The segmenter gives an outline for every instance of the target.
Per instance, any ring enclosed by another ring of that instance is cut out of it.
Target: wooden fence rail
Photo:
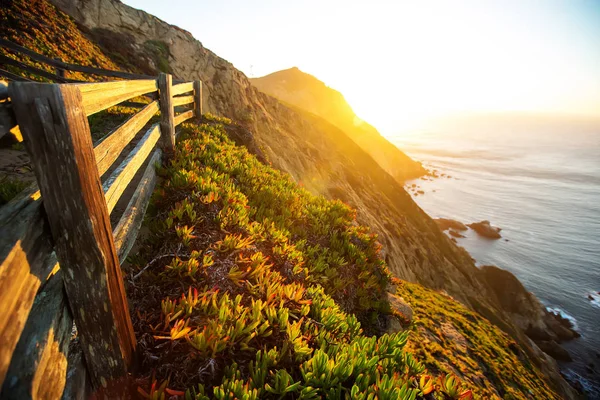
[[[92,390],[100,390],[109,396],[117,381],[125,377],[135,359],[136,342],[132,326],[120,267],[135,242],[152,192],[157,182],[155,167],[165,155],[172,153],[175,143],[175,126],[188,119],[201,116],[201,81],[173,84],[171,75],[161,74],[158,78],[98,83],[76,83],[54,84],[26,82],[10,82],[2,106],[18,124],[38,182],[0,209],[0,307],[0,399],[57,398],[82,395],[81,384],[89,380]],[[159,100],[153,101],[112,131],[93,147],[87,116],[144,94],[158,94]],[[115,229],[111,229],[110,214],[145,161],[147,165]],[[125,148],[158,111],[162,122],[151,126],[118,166],[114,166]],[[77,329],[77,336],[84,359],[68,355],[73,321]],[[175,115],[175,106],[188,105],[192,108]],[[101,177],[112,169],[110,175],[101,183]]]
[[[6,39],[0,38],[0,46],[17,54],[21,57],[26,56],[36,61],[50,66],[61,71],[71,71],[107,77],[119,78],[132,80],[135,79],[152,79],[155,77],[148,75],[131,73],[119,71],[109,70],[99,68],[84,66],[62,62],[61,60],[51,58],[30,50]],[[57,78],[60,78],[61,73],[57,71],[56,75],[53,75],[50,79],[58,81]],[[35,71],[27,70],[31,66],[24,65],[20,66],[26,71],[36,73]],[[25,80],[21,77],[17,76],[18,80]]]

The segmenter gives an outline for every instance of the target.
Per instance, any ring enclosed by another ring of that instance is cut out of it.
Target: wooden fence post
[[[194,82],[194,108],[195,116],[197,120],[200,120],[203,114],[202,93],[202,81],[197,80],[195,81]]]
[[[174,109],[172,101],[171,89],[172,87],[172,77],[170,74],[160,73],[158,82],[159,96],[159,103],[161,115],[161,121],[160,125],[161,129],[161,139],[163,150],[167,153],[171,153],[174,151],[175,141]]]
[[[64,280],[67,295],[75,320],[92,384],[96,388],[110,388],[112,382],[125,376],[134,355],[136,344],[108,212],[95,160],[89,127],[82,101],[80,90],[72,85],[64,85],[14,82],[9,89],[18,122],[25,139],[25,144],[30,156],[41,192],[44,206],[55,244],[55,249]]]
[[[62,78],[66,78],[66,73],[65,69],[58,67],[56,67],[55,70],[56,75]],[[58,58],[54,58],[54,60],[61,62],[63,60],[57,57]]]

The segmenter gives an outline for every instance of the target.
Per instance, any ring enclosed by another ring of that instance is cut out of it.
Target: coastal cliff
[[[547,383],[564,398],[575,398],[575,393],[561,377],[555,362],[544,355],[523,333],[528,323],[543,330],[552,330],[538,301],[528,304],[535,309],[517,316],[509,310],[483,272],[476,267],[467,252],[450,241],[431,218],[418,207],[400,185],[397,176],[393,176],[340,127],[309,111],[287,105],[259,91],[245,75],[228,62],[207,49],[189,33],[142,11],[134,9],[114,0],[54,0],[55,4],[74,19],[85,36],[98,45],[104,55],[122,68],[150,73],[164,71],[188,80],[199,79],[203,81],[205,111],[231,118],[240,124],[236,127],[238,144],[243,144],[265,162],[290,175],[312,193],[342,200],[357,209],[357,220],[377,233],[383,246],[384,258],[393,274],[400,278],[444,293],[480,314],[512,336],[534,363],[547,376]],[[8,38],[19,42],[18,31]],[[28,47],[32,43],[20,43]]]
[[[263,77],[250,79],[251,83],[261,91],[274,97],[286,103],[314,114],[324,119],[343,131],[364,150],[387,172],[401,183],[424,175],[426,171],[421,164],[411,159],[385,138],[371,125],[356,115],[341,93],[327,86],[315,77],[300,70],[296,67],[272,73]]]

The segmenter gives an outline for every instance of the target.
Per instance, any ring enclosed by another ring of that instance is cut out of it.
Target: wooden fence
[[[24,47],[4,38],[0,38],[0,47],[8,53],[14,54],[18,59],[11,58],[0,53],[0,77],[13,81],[32,81],[22,75],[26,73],[57,83],[86,83],[92,81],[105,81],[109,79],[150,80],[157,78],[155,76],[105,69],[63,62],[56,58],[51,58]],[[20,139],[21,135],[14,119],[14,114],[6,107],[0,107],[0,138],[12,130],[13,135]],[[67,76],[69,72],[76,72],[87,75],[90,79],[86,81],[73,79]],[[26,63],[26,59],[46,66],[46,70]],[[6,97],[5,88],[0,84],[0,101]],[[19,73],[9,72],[6,67],[12,67],[12,71],[17,69]],[[123,104],[139,106],[139,103],[126,102]],[[173,79],[173,83],[183,83],[183,80]]]
[[[156,79],[127,80],[97,83],[71,83],[59,84],[24,82],[9,82],[7,91],[0,90],[2,106],[19,127],[36,176],[37,184],[0,208],[0,308],[0,382],[2,399],[51,398],[84,398],[86,387],[110,395],[111,387],[126,376],[135,360],[136,344],[120,267],[135,241],[156,180],[155,165],[172,152],[175,144],[175,127],[185,121],[202,115],[202,85],[200,81],[173,84],[171,75],[162,74]],[[152,101],[94,146],[87,117],[139,95],[155,94],[158,99]],[[130,182],[148,158],[149,160],[135,191],[115,228],[111,228],[110,215]],[[160,123],[152,125],[119,165],[114,167],[125,148],[158,111],[161,117]],[[73,322],[76,327],[78,341],[83,354],[72,351]],[[176,115],[174,107],[184,105],[193,107]],[[108,172],[109,177],[102,183],[100,178]]]

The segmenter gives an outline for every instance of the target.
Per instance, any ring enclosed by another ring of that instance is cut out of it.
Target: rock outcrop
[[[463,238],[466,237],[455,230],[453,229],[449,229],[448,234],[449,232],[449,235],[455,238]]]
[[[451,219],[445,218],[437,218],[433,220],[438,224],[438,225],[442,231],[448,230],[449,229],[453,229],[457,231],[464,231],[468,229],[466,225],[459,221]]]
[[[564,352],[556,350],[557,344],[551,343],[574,339],[580,337],[578,333],[568,326],[568,323],[563,321],[547,310],[535,296],[526,290],[520,281],[510,272],[494,266],[482,266],[481,273],[495,293],[501,304],[504,311],[510,314],[513,321],[522,330],[535,342],[539,344],[541,349],[551,355],[561,353],[560,360],[564,359]],[[551,353],[543,349],[552,349]]]
[[[467,226],[474,230],[477,234],[483,237],[491,239],[497,239],[501,238],[500,233],[501,229],[497,227],[491,226],[490,222],[486,220],[474,223],[467,224]]]

